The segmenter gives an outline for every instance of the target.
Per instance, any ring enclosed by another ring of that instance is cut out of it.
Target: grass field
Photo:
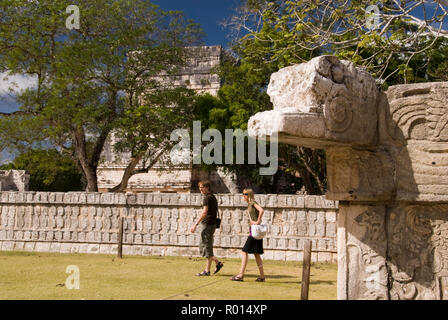
[[[223,259],[224,266],[218,274],[208,277],[198,277],[194,274],[203,270],[205,265],[205,258],[147,256],[128,256],[119,259],[112,255],[86,254],[61,254],[20,252],[0,252],[0,300],[33,300],[31,299],[55,300],[111,300],[158,300],[162,299],[177,300],[187,299],[204,300],[258,300],[292,300],[300,298],[302,266],[301,262],[264,261],[266,283],[255,283],[258,271],[252,255],[249,261],[244,282],[233,282],[228,279],[237,273],[241,262],[237,259]],[[336,299],[337,264],[312,263],[309,299],[314,300]],[[80,289],[70,289],[65,286],[66,279],[71,276],[65,269],[70,265],[75,265],[79,269]]]

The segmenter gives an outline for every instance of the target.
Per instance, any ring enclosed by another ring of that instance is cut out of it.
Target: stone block
[[[36,252],[50,252],[50,248],[51,244],[50,242],[36,242],[34,250]]]
[[[59,252],[62,253],[71,253],[72,251],[72,244],[70,243],[61,243],[60,250]]]
[[[277,196],[273,196],[273,198],[275,197],[277,201],[275,202],[277,203],[276,207],[282,208],[286,208],[289,207],[288,204],[288,200],[289,196],[283,195],[275,195]]]
[[[267,195],[266,196],[266,201],[265,206],[268,208],[274,208],[278,207],[278,196],[276,195],[269,194]]]
[[[25,200],[26,203],[34,203],[34,198],[35,192],[24,192]]]
[[[317,251],[326,251],[327,249],[327,241],[324,239],[318,239],[317,242]]]
[[[10,192],[6,193],[8,194],[8,202],[11,203],[16,203],[17,197],[17,193],[15,192]]]
[[[266,260],[274,260],[274,251],[272,250],[265,250],[264,252],[263,259]]]
[[[153,194],[151,193],[141,193],[137,194],[140,195],[140,199],[138,196],[137,201],[137,203],[143,205],[153,205],[154,203],[153,198]],[[139,201],[141,201],[143,197],[144,201],[144,203],[140,203]]]
[[[126,205],[126,203],[127,199],[125,194],[121,193],[114,193],[114,204],[117,205]]]
[[[255,200],[260,206],[264,208],[265,206],[266,208],[266,197],[267,199],[266,195],[260,195],[256,194],[255,196]]]
[[[52,231],[48,231],[46,234],[46,240],[49,241],[53,241],[54,239],[54,232]]]
[[[92,205],[96,204],[100,204],[101,202],[101,194],[99,193],[95,193],[91,192],[93,193],[87,193],[87,204],[92,204]]]
[[[110,234],[105,232],[101,233],[101,242],[106,242],[106,243],[110,241]]]
[[[87,247],[87,253],[99,253],[100,245],[98,244],[88,244]]]
[[[110,205],[114,204],[114,193],[101,193],[100,198],[100,204],[106,205]]]
[[[89,244],[85,243],[81,244],[80,243],[79,252],[80,253],[89,253]]]
[[[85,193],[78,193],[79,196],[77,202],[79,204],[86,204],[87,202],[87,194]]]
[[[61,248],[61,243],[52,242],[51,244],[50,242],[50,250],[49,250],[50,252],[59,253]]]
[[[54,233],[54,237],[57,241],[61,241],[62,239],[62,233],[61,231],[57,231]]]
[[[31,252],[35,251],[35,247],[36,243],[32,241],[28,242],[25,242],[25,244],[23,250],[29,252]]]
[[[15,240],[24,240],[24,232],[20,230],[15,230]]]
[[[151,246],[152,255],[155,256],[162,256],[163,252],[162,247],[158,246],[153,246],[152,248]]]
[[[277,238],[277,244],[276,248],[279,249],[287,249],[287,239],[283,238],[279,238],[278,240]]]
[[[13,250],[18,251],[23,251],[25,246],[25,242],[21,241],[15,241],[14,244]]]
[[[275,250],[273,255],[273,259],[276,260],[285,261],[286,259],[286,251],[281,251]]]
[[[336,223],[335,223],[329,222],[331,223],[327,223],[326,228],[326,236],[329,237],[336,237]]]
[[[168,194],[167,196],[168,200],[168,204],[171,205],[179,206],[177,205],[179,205],[180,195],[181,194],[174,193],[172,194]]]
[[[332,253],[330,252],[318,252],[317,262],[331,262],[332,260]]]
[[[233,201],[234,199],[232,195],[221,194],[218,198],[218,203],[219,207],[232,207],[233,205]]]
[[[23,239],[26,240],[31,240],[32,236],[32,232],[27,230],[27,231],[24,232]]]
[[[287,248],[289,249],[293,249],[293,250],[297,249],[297,239],[290,239],[288,240],[288,244]]]
[[[141,205],[145,205],[146,201],[146,194],[144,193],[138,193],[136,196],[136,204]]]
[[[247,204],[243,199],[241,194],[234,194],[233,196],[232,194],[233,200],[233,206],[236,207],[247,207]]]
[[[336,211],[327,211],[326,214],[326,218],[327,222],[336,222],[336,220],[337,216]]]
[[[155,194],[153,194],[153,205],[159,205],[163,204],[162,201],[162,195],[157,193]]]
[[[102,254],[111,254],[111,245],[109,244],[100,244],[99,249],[99,253]]]
[[[56,192],[52,192],[48,193],[48,203],[54,204],[59,203],[57,200],[56,196]]]
[[[137,195],[135,194],[130,193],[126,193],[127,203],[129,205],[136,205],[137,203]]]
[[[179,194],[178,203],[178,205],[189,205],[191,201],[191,194]]]
[[[0,191],[0,199],[2,203],[9,203],[9,192],[2,191],[1,193]]]
[[[316,208],[316,196],[305,196],[305,208],[312,209]]]
[[[303,261],[303,252],[296,252],[294,256],[293,254],[293,258],[292,261],[294,258],[294,261]],[[298,260],[295,260],[295,256],[297,259]]]
[[[300,195],[296,195],[298,196],[295,196],[296,204],[296,208],[304,208],[305,206],[305,196]]]

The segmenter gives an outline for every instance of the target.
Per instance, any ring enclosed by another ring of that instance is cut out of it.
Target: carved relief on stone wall
[[[448,172],[448,107],[446,103],[448,96],[448,83],[420,83],[422,84],[403,85],[390,87],[387,93],[389,100],[391,122],[396,125],[395,138],[406,140],[406,145],[399,150],[397,156],[397,200],[444,201],[448,201],[448,178],[440,174]]]
[[[395,184],[393,178],[393,164],[391,156],[383,150],[379,150],[375,152],[364,150],[355,150],[351,148],[335,148],[328,148],[326,152],[327,159],[328,191],[326,195],[328,199],[367,201],[378,200],[389,200],[392,196],[395,189]]]
[[[390,275],[390,299],[448,299],[448,224],[448,205],[409,205],[392,208],[389,216],[388,231],[389,244],[388,253],[388,267]]]
[[[388,299],[387,284],[387,273],[385,257],[386,255],[385,218],[385,206],[370,206],[364,205],[348,206],[340,205],[339,214],[345,215],[347,232],[346,239],[345,250],[339,250],[338,255],[345,254],[347,266],[346,284],[347,296],[348,299]],[[339,246],[344,244],[337,243]]]

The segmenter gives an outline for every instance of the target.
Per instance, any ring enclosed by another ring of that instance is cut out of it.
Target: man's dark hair
[[[203,180],[199,182],[198,184],[199,186],[203,185],[202,186],[207,188],[210,190],[211,190],[211,186],[209,181],[207,180]]]

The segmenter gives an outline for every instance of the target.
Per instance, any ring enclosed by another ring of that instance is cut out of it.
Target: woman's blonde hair
[[[243,193],[247,193],[248,194],[249,202],[254,201],[254,191],[251,189],[245,189],[244,188]]]

